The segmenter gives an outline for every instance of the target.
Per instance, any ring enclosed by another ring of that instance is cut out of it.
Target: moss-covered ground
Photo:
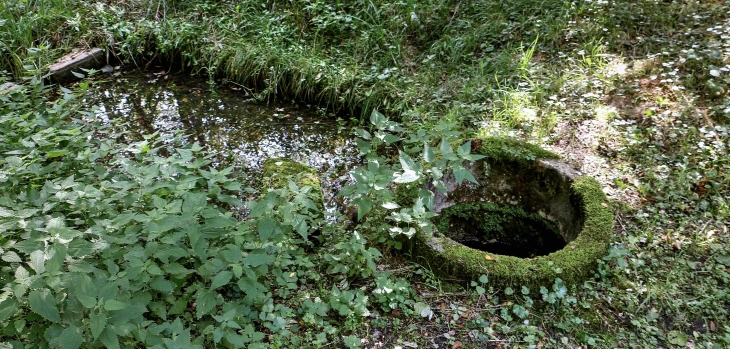
[[[37,73],[69,49],[104,46],[127,67],[185,70],[209,80],[211,84],[235,82],[266,99],[298,99],[342,116],[358,119],[376,109],[408,126],[409,132],[432,128],[440,120],[451,121],[473,137],[516,137],[558,154],[599,183],[616,215],[609,251],[589,255],[597,260],[588,281],[570,286],[556,280],[551,287],[490,289],[488,280],[476,280],[467,288],[449,284],[425,267],[405,262],[401,255],[384,246],[377,267],[411,283],[378,296],[408,305],[412,312],[386,307],[368,317],[344,317],[330,325],[338,331],[317,346],[480,348],[725,348],[730,346],[730,234],[730,176],[728,125],[730,114],[730,5],[724,1],[570,1],[383,1],[270,0],[266,1],[7,1],[0,2],[0,69],[16,82]],[[587,193],[598,190],[592,179],[575,185]],[[264,329],[271,348],[279,337]],[[26,322],[1,325],[22,328]],[[49,338],[61,336],[59,331],[46,333]]]

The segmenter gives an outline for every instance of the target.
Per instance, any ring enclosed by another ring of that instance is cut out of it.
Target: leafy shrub
[[[237,199],[243,190],[252,191],[234,177],[234,168],[215,170],[198,144],[186,144],[181,135],[151,136],[141,142],[126,145],[114,143],[114,128],[93,122],[94,114],[79,111],[70,90],[65,89],[53,100],[46,98],[51,93],[36,77],[28,85],[2,96],[0,123],[0,151],[6,156],[0,163],[0,227],[0,277],[4,285],[0,294],[0,333],[14,348],[29,343],[46,347],[200,347],[216,344],[226,347],[262,347],[266,332],[278,335],[269,341],[298,342],[300,332],[310,337],[337,333],[328,319],[367,316],[368,297],[365,292],[348,290],[347,278],[376,274],[374,261],[381,255],[357,233],[327,233],[329,247],[316,254],[309,253],[307,236],[324,225],[322,215],[312,213],[311,202],[305,198],[311,188],[290,183],[288,187],[267,192],[259,202],[242,203]],[[331,274],[327,279],[312,271],[318,268]],[[323,229],[335,230],[342,228],[331,224]],[[339,288],[332,283],[341,281]]]

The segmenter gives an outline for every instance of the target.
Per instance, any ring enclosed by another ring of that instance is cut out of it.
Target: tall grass
[[[0,1],[0,70],[6,70],[11,72],[18,78],[24,70],[33,69],[39,69],[45,65],[56,55],[55,50],[60,52],[73,43],[82,33],[80,16],[73,10],[80,6],[76,1],[53,0],[31,0],[27,1],[15,0]],[[54,51],[53,53],[43,52],[48,50]]]
[[[606,14],[594,14],[583,4],[552,0],[474,1],[470,2],[405,0],[397,2],[382,0],[326,1],[298,0],[271,0],[266,2],[214,1],[202,0],[173,2],[157,0],[144,0],[99,4],[55,0],[26,2],[11,0],[0,4],[4,24],[0,28],[3,54],[0,67],[17,73],[37,49],[83,46],[85,42],[106,44],[117,54],[132,64],[145,67],[154,59],[179,62],[193,74],[204,73],[211,77],[225,77],[250,86],[270,98],[281,96],[305,100],[351,114],[378,108],[393,116],[406,114],[415,108],[438,114],[446,115],[453,107],[472,115],[490,109],[478,106],[501,100],[500,90],[513,88],[526,79],[525,71],[536,52],[567,51],[601,41],[606,36],[626,36],[629,41],[643,30],[676,30],[681,24],[667,16],[657,5],[644,1],[637,5],[627,1],[606,4]],[[40,59],[32,64],[40,66],[47,63]],[[634,12],[618,11],[622,8],[634,8]],[[470,104],[467,108],[453,103]],[[626,49],[620,45],[609,49]],[[634,19],[644,23],[640,28]]]

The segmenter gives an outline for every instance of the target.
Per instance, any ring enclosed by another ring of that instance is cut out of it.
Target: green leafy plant
[[[465,180],[476,182],[475,178],[463,165],[464,161],[475,161],[481,159],[483,155],[471,154],[471,142],[466,142],[455,150],[451,143],[456,141],[461,133],[452,129],[456,125],[442,122],[431,132],[421,131],[409,134],[409,138],[403,139],[393,134],[404,130],[399,123],[389,120],[382,114],[374,110],[371,115],[370,121],[374,128],[373,134],[365,130],[358,130],[357,134],[361,137],[357,142],[360,152],[365,158],[367,165],[356,169],[353,174],[356,183],[343,188],[339,195],[345,196],[352,199],[352,204],[358,207],[358,220],[362,220],[374,207],[389,212],[384,217],[393,224],[374,227],[375,232],[388,234],[391,238],[403,235],[410,238],[419,230],[432,231],[433,227],[430,218],[434,217],[433,208],[433,193],[423,189],[416,189],[416,198],[403,206],[399,204],[394,189],[397,184],[407,188],[418,188],[427,181],[444,193],[446,189],[442,179],[446,173],[453,171],[459,184]],[[387,151],[385,147],[391,147],[403,143],[398,149],[397,161],[383,152]],[[434,142],[439,142],[437,147],[432,146]],[[421,161],[416,161],[415,156]]]
[[[368,314],[369,298],[362,290],[355,291],[333,285],[328,295],[301,297],[299,290],[327,282],[309,271],[315,267],[308,237],[324,227],[324,218],[309,197],[311,188],[290,181],[286,187],[268,191],[259,201],[241,202],[238,198],[246,188],[234,175],[234,168],[216,170],[198,144],[185,144],[181,135],[153,136],[129,145],[116,144],[107,136],[115,134],[113,128],[93,122],[93,114],[77,110],[70,89],[51,102],[46,97],[50,91],[35,77],[30,84],[3,97],[0,151],[7,155],[0,163],[0,182],[4,188],[0,197],[0,223],[4,230],[0,243],[0,276],[6,281],[0,295],[3,338],[15,347],[26,341],[67,348],[134,345],[150,347],[263,347],[264,330],[288,338],[291,318],[302,318],[309,330],[335,334],[325,319],[344,318],[355,320]],[[331,275],[366,277],[376,272],[374,261],[381,255],[356,232],[350,237],[325,231],[321,236],[332,239],[332,248],[321,252],[326,262],[321,267]],[[381,300],[384,307],[406,302],[407,284],[397,281],[397,299]],[[378,277],[381,289],[392,284],[387,275]],[[244,209],[248,212],[245,221],[239,218]]]

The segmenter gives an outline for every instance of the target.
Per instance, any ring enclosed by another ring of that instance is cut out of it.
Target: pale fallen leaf
[[[459,348],[463,345],[460,341],[456,341],[451,348],[451,349],[455,349]]]
[[[494,261],[497,260],[493,257],[487,254],[486,253],[485,258],[486,260],[490,261]]]

